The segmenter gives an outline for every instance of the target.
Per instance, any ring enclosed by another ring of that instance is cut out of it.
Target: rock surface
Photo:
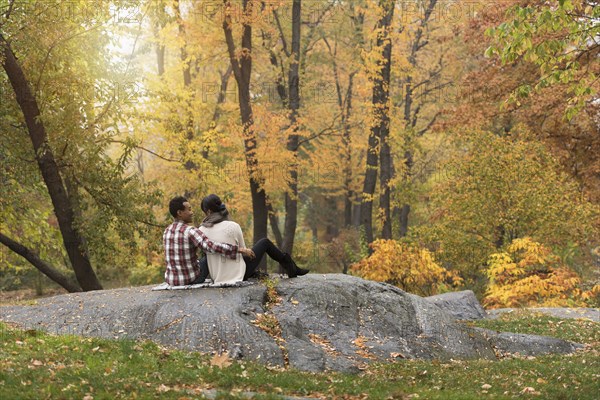
[[[486,329],[476,328],[479,331],[486,337],[494,348],[502,353],[519,354],[525,356],[535,356],[547,354],[562,353],[571,353],[584,347],[583,345],[554,338],[542,336],[534,335],[505,332],[498,332]]]
[[[523,310],[534,313],[539,313],[559,318],[568,319],[588,319],[594,322],[600,322],[600,309],[596,308],[574,308],[552,307],[545,308],[527,308],[523,309],[515,308],[507,308],[488,310],[488,314],[487,318],[491,319],[495,319],[506,313],[519,312]]]
[[[445,311],[453,315],[457,320],[474,320],[486,318],[487,314],[477,299],[473,291],[469,290],[447,293],[426,297],[425,299],[432,302]]]
[[[272,307],[267,305],[266,288],[261,284],[237,288],[206,288],[194,290],[151,291],[151,286],[71,294],[39,300],[37,305],[0,307],[0,320],[19,324],[27,329],[39,329],[59,334],[74,334],[112,338],[140,338],[183,349],[204,352],[228,351],[232,357],[255,360],[271,365],[288,366],[309,371],[333,370],[351,372],[370,362],[402,358],[446,359],[495,358],[494,347],[512,339],[502,336],[494,342],[495,332],[486,332],[455,322],[455,318],[427,300],[389,285],[340,274],[322,275],[310,274],[299,278],[282,280],[275,286],[281,301]],[[557,347],[555,341],[548,345],[544,338],[537,341],[538,347],[531,345],[534,353],[572,351],[572,346]],[[280,337],[257,326],[265,314],[274,317],[281,327]],[[532,339],[513,335],[515,342],[529,347]]]

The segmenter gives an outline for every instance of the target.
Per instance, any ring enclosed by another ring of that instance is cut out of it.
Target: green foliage
[[[333,238],[330,242],[324,245],[322,251],[327,261],[333,265],[333,271],[347,273],[351,265],[368,256],[368,247],[363,239],[359,229],[349,227],[342,230],[337,237]]]
[[[164,278],[165,268],[163,259],[163,255],[157,252],[153,251],[149,257],[139,254],[135,257],[136,264],[130,271],[128,279],[130,284],[135,286],[144,285],[156,284],[164,282]]]
[[[119,138],[119,129],[128,124],[121,112],[132,98],[126,94],[127,82],[132,82],[132,71],[121,69],[110,60],[109,45],[113,44],[117,27],[106,23],[113,15],[115,7],[126,7],[133,2],[69,2],[67,7],[62,1],[30,3],[15,2],[8,19],[2,15],[2,34],[8,40],[21,63],[41,110],[41,117],[48,135],[48,143],[59,165],[63,182],[71,199],[78,229],[83,234],[92,263],[105,279],[126,278],[126,271],[135,264],[131,253],[141,244],[157,248],[159,235],[152,208],[160,199],[161,193],[155,185],[141,180],[139,175],[130,169],[134,149],[126,140],[123,149],[113,145]],[[1,205],[2,231],[40,254],[41,258],[59,267],[69,267],[52,207],[38,169],[22,116],[6,76],[3,72],[0,76],[0,92],[4,97],[0,105],[3,167],[0,172],[3,183]],[[12,268],[21,264],[11,257],[0,261],[0,268]]]
[[[569,241],[586,250],[598,234],[599,207],[582,199],[577,186],[565,173],[561,172],[557,163],[541,143],[529,139],[526,133],[501,137],[484,132],[461,135],[455,139],[456,155],[445,166],[444,178],[434,187],[430,215],[430,225],[413,230],[412,235],[424,240],[436,250],[436,257],[447,268],[460,270],[470,285],[479,282],[480,291],[482,287],[483,268],[490,254],[496,252],[514,239],[528,236],[547,246],[562,246]],[[583,270],[591,269],[591,260],[585,254],[587,249],[577,261]]]
[[[510,100],[518,103],[520,98],[529,96],[532,91],[538,91],[546,87],[559,84],[570,84],[570,106],[566,111],[565,116],[569,120],[584,107],[587,101],[594,97],[598,90],[598,81],[597,76],[599,64],[597,54],[598,47],[597,38],[600,33],[600,25],[596,22],[600,16],[600,8],[596,1],[580,0],[561,0],[524,6],[516,5],[508,10],[507,21],[494,28],[487,29],[486,34],[494,38],[494,43],[486,50],[485,55],[489,57],[497,55],[503,64],[510,64],[521,59],[539,66],[540,77],[533,88],[528,85],[522,85],[512,93]]]

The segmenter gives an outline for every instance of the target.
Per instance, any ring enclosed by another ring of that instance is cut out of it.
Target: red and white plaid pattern
[[[190,284],[199,276],[200,270],[197,264],[197,256],[196,251],[200,246],[205,252],[212,253],[221,253],[233,259],[237,257],[238,246],[224,243],[215,243],[209,240],[202,231],[194,227],[188,225],[180,221],[176,221],[167,227],[163,235],[163,244],[165,252],[166,264],[165,281],[172,286],[178,286]]]

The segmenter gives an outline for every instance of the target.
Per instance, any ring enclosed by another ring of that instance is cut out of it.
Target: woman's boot
[[[299,276],[305,275],[310,271],[306,269],[299,268],[288,253],[284,253],[284,259],[281,264],[290,278],[293,278]]]

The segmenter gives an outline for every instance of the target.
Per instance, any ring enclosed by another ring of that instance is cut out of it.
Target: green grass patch
[[[283,395],[321,398],[366,399],[410,398],[433,399],[508,399],[517,398],[562,399],[597,399],[600,392],[600,324],[581,320],[566,320],[527,314],[514,314],[491,321],[478,321],[473,325],[497,330],[550,335],[589,344],[585,351],[566,356],[548,356],[533,358],[508,358],[497,361],[401,361],[396,363],[373,365],[358,375],[334,373],[310,373],[270,368],[251,362],[234,362],[224,369],[212,364],[210,355],[168,349],[147,341],[111,340],[70,336],[55,336],[32,330],[25,331],[0,323],[0,398],[13,399],[104,399],[139,398],[184,399],[201,398],[207,390],[216,390],[218,399],[244,398],[242,392],[255,392],[258,399],[278,399]]]

